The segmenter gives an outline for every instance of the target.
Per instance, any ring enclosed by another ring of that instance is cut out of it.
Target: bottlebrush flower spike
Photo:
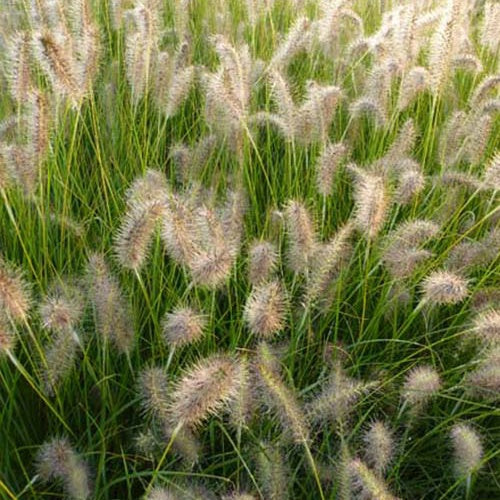
[[[82,317],[84,306],[83,297],[80,290],[75,286],[69,283],[62,282],[58,283],[54,283],[49,289],[48,293],[40,305],[40,314],[43,327],[58,333],[72,331],[78,324]]]
[[[500,345],[500,310],[486,310],[475,317],[473,321],[472,332],[484,345]]]
[[[360,232],[365,235],[368,239],[374,239],[382,229],[386,219],[390,205],[389,195],[383,177],[377,174],[365,172],[355,167],[351,169],[356,174],[355,187],[355,200],[356,204],[354,221]]]
[[[460,423],[453,426],[450,434],[454,451],[454,463],[455,473],[458,478],[468,476],[479,469],[481,465],[481,461],[483,454],[483,449],[480,436],[469,424],[464,423]]]
[[[255,335],[267,339],[276,334],[284,328],[285,324],[286,301],[282,287],[280,283],[276,281],[273,281],[255,286],[246,302],[244,310],[244,318],[251,332]]]
[[[285,500],[289,498],[288,494],[289,484],[289,473],[286,466],[285,459],[279,447],[279,443],[260,442],[257,456],[258,478],[266,498],[270,500]]]
[[[331,373],[328,380],[324,385],[320,393],[309,403],[307,408],[309,417],[313,422],[338,422],[348,417],[349,413],[353,411],[360,397],[378,383],[376,382],[366,383],[347,376],[340,365],[336,364]]]
[[[12,266],[0,257],[0,304],[2,308],[9,317],[14,320],[23,322],[27,320],[31,303],[31,294],[30,289],[21,272]]]
[[[365,450],[364,450],[367,462],[376,472],[380,477],[393,459],[395,447],[393,433],[383,421],[373,421],[364,436]]]
[[[307,273],[313,256],[317,249],[318,245],[317,236],[312,219],[305,206],[300,201],[292,200],[287,203],[285,210],[285,217],[289,238],[289,243],[287,253],[288,264],[293,271],[297,273]]]
[[[494,402],[500,400],[500,349],[498,345],[492,347],[482,354],[477,367],[472,371],[466,374],[464,378],[464,384],[467,389],[467,394],[476,398]]]
[[[212,414],[217,414],[227,406],[237,395],[238,388],[236,383],[238,370],[238,364],[226,355],[215,354],[201,360],[189,369],[177,383],[171,395],[170,416],[172,422],[190,427],[197,427]]]
[[[468,294],[468,284],[467,280],[458,275],[442,270],[438,270],[430,274],[422,283],[423,301],[431,306],[438,305],[449,305],[456,304],[464,300]]]
[[[440,376],[436,370],[430,366],[420,366],[413,368],[407,375],[402,390],[402,397],[405,405],[409,405],[413,414],[417,413],[425,407],[433,396],[440,390],[442,385]]]
[[[323,196],[327,196],[331,194],[334,176],[340,164],[346,157],[348,153],[348,148],[343,142],[332,144],[327,144],[322,151],[317,161],[316,183],[318,192]]]
[[[138,391],[142,401],[143,406],[146,411],[159,418],[161,422],[166,422],[167,418],[170,400],[169,395],[168,381],[164,370],[160,367],[150,367],[142,370],[139,375],[138,382]]]
[[[42,373],[42,377],[46,393],[52,396],[56,393],[59,386],[70,373],[75,364],[77,349],[77,345],[74,338],[68,330],[57,333],[50,343],[44,349],[44,357]]]
[[[165,202],[157,201],[149,202],[136,202],[129,209],[115,239],[115,248],[118,259],[122,266],[126,268],[138,271],[144,264],[153,235],[158,223],[166,211],[166,206]]]
[[[261,343],[255,365],[255,369],[258,379],[258,393],[265,406],[279,418],[284,433],[289,434],[295,443],[307,445],[309,438],[309,431],[306,418],[300,404],[292,390],[286,386],[279,375],[273,367],[277,362],[266,343]]]
[[[4,313],[0,313],[0,358],[5,354],[14,350],[16,345],[17,341],[16,335],[12,328],[12,326],[7,318]]]
[[[90,257],[87,272],[90,298],[94,308],[96,316],[97,330],[106,341],[110,341],[114,343],[118,350],[124,353],[129,353],[134,344],[134,332],[130,309],[122,293],[118,282],[110,272],[103,256],[99,254],[94,254]]]
[[[277,264],[278,254],[275,246],[273,243],[266,241],[256,241],[250,246],[249,253],[249,280],[253,285],[257,285],[270,279],[272,273]]]
[[[52,479],[57,479],[62,480],[65,492],[69,498],[76,500],[85,500],[91,497],[91,493],[90,476],[87,465],[74,449],[66,438],[54,438],[43,444],[39,450],[37,464],[38,473],[44,481],[48,481]]]
[[[354,488],[355,491],[359,492],[361,498],[368,498],[374,500],[399,500],[390,493],[385,482],[372,471],[359,459],[354,459],[349,464],[348,469],[351,476]]]
[[[20,32],[13,34],[6,44],[6,70],[5,75],[7,79],[8,86],[13,99],[21,104],[27,97],[32,86],[31,75],[31,68],[32,50],[30,40],[30,36],[28,32]]]
[[[166,314],[163,323],[163,333],[166,340],[167,344],[175,348],[187,345],[198,341],[205,333],[207,325],[207,316],[190,307],[180,307],[175,308],[172,312]]]

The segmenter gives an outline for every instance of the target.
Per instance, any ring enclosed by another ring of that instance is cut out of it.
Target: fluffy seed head
[[[237,394],[236,376],[238,371],[237,363],[224,355],[213,355],[200,361],[190,369],[186,373],[177,383],[171,397],[170,415],[172,422],[179,423],[195,428],[211,415],[220,412]]]
[[[129,209],[121,226],[115,240],[116,252],[119,262],[125,267],[136,271],[142,267],[145,261],[153,234],[158,222],[164,213],[165,209],[165,204],[157,201],[149,202],[135,203]]]
[[[23,277],[22,272],[12,267],[11,265],[0,258],[0,304],[9,317],[17,321],[26,321],[31,303],[31,296],[29,288]]]
[[[377,383],[376,382],[366,383],[347,376],[338,362],[334,367],[326,383],[319,394],[308,404],[308,413],[312,421],[320,423],[342,421],[353,411],[360,397]]]
[[[138,391],[140,395],[144,409],[157,417],[161,420],[165,420],[168,412],[169,400],[168,380],[164,371],[161,367],[150,367],[142,370],[139,375],[138,384]]]
[[[55,394],[59,386],[69,374],[75,365],[77,350],[77,345],[73,337],[67,331],[60,331],[53,340],[44,350],[44,356],[45,360],[42,374],[45,390],[51,396]]]
[[[277,263],[278,255],[274,244],[267,241],[262,241],[260,242],[254,242],[249,249],[249,279],[252,284],[256,285],[268,280]]]
[[[468,296],[467,280],[455,274],[445,271],[438,270],[430,274],[422,283],[423,300],[430,305],[445,305],[456,304],[464,300]]]
[[[16,343],[16,336],[8,319],[2,312],[0,315],[0,356],[4,354],[8,351],[13,351],[15,347]]]
[[[72,499],[77,500],[85,500],[90,498],[91,492],[89,473],[87,465],[72,447],[67,438],[55,438],[43,444],[39,451],[37,463],[38,474],[45,481],[56,479],[62,480],[66,494]]]
[[[487,401],[498,401],[500,398],[500,347],[497,345],[488,349],[483,354],[476,369],[466,374],[464,380],[464,384],[467,388],[467,393],[479,399],[483,399]]]
[[[93,254],[89,260],[87,272],[90,298],[94,307],[96,316],[97,329],[104,339],[113,342],[119,351],[127,353],[132,349],[134,342],[134,331],[130,308],[121,291],[119,283],[110,271],[103,256],[99,254]]]
[[[207,324],[207,319],[205,315],[190,307],[178,307],[170,313],[166,313],[163,324],[163,333],[168,344],[174,348],[183,346],[198,341],[204,334]]]
[[[62,284],[55,284],[44,299],[40,307],[40,314],[44,328],[58,332],[67,332],[75,328],[82,316],[84,307],[83,298],[79,290],[75,287],[68,284],[60,283]]]
[[[453,426],[450,434],[451,436],[454,452],[454,463],[455,473],[457,477],[467,476],[477,470],[481,465],[481,461],[483,454],[483,449],[480,436],[469,424],[461,423]]]
[[[275,367],[278,363],[266,343],[261,343],[258,349],[258,353],[255,365],[255,372],[257,376],[258,384],[257,389],[260,397],[265,406],[279,418],[283,431],[289,433],[294,442],[298,444],[305,444],[309,439],[309,430],[303,410],[293,390],[286,386]]]
[[[410,406],[415,411],[422,409],[429,401],[431,397],[435,395],[441,388],[441,380],[437,371],[432,366],[420,366],[414,368],[407,374],[402,391],[402,395],[404,402]]]
[[[500,311],[496,310],[487,310],[474,317],[472,330],[473,334],[479,338],[481,342],[487,345],[500,345]]]
[[[245,320],[251,332],[259,337],[268,338],[279,332],[285,326],[285,320],[286,302],[282,287],[276,280],[258,285],[253,289],[245,304],[244,315]]]
[[[317,248],[317,237],[312,220],[305,206],[299,201],[292,200],[287,205],[285,211],[285,216],[289,237],[288,260],[289,265],[292,270],[297,273],[303,273],[307,271],[311,260]]]
[[[342,160],[347,156],[348,148],[343,142],[332,144],[328,144],[323,150],[317,161],[317,167],[316,180],[318,192],[324,196],[331,194],[333,180],[336,172]]]
[[[375,238],[382,228],[386,219],[389,207],[389,199],[386,187],[383,178],[375,174],[366,173],[356,168],[357,179],[355,185],[355,200],[356,204],[355,213],[355,222],[359,230],[369,239]]]
[[[284,457],[278,445],[273,443],[261,442],[259,446],[257,457],[258,477],[266,499],[273,500],[284,500],[288,498],[289,475],[287,469]]]
[[[365,448],[365,455],[367,461],[380,476],[392,460],[394,453],[394,440],[392,432],[384,422],[380,421],[374,421],[370,426],[364,436]]]
[[[387,486],[381,478],[379,477],[372,471],[359,459],[353,459],[348,466],[348,470],[351,477],[354,489],[360,493],[360,498],[367,498],[375,500],[398,500],[389,491]]]

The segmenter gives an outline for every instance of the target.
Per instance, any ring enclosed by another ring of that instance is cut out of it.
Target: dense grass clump
[[[228,500],[500,499],[500,252],[499,51],[500,3],[489,0],[0,0],[0,499],[224,499]]]

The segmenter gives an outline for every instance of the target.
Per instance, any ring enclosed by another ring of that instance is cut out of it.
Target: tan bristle
[[[255,286],[246,302],[244,310],[244,317],[249,329],[254,335],[264,338],[269,338],[278,333],[282,330],[285,324],[286,301],[282,287],[280,283],[276,281],[266,282]]]

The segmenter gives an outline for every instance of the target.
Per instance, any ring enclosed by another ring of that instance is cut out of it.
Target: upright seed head
[[[364,436],[365,448],[365,455],[368,463],[380,476],[383,473],[392,460],[394,453],[394,438],[392,432],[384,422],[380,421],[373,421]]]
[[[430,274],[422,283],[423,301],[431,305],[447,305],[456,304],[464,300],[468,294],[468,285],[467,280],[455,274],[446,271],[438,270]]]
[[[441,379],[437,371],[432,366],[421,366],[413,368],[407,375],[402,390],[402,396],[405,403],[411,407],[412,412],[416,413],[425,407],[430,400],[441,388]]]
[[[378,175],[364,172],[356,169],[357,177],[355,185],[355,200],[356,204],[355,213],[355,222],[360,231],[369,239],[374,239],[383,227],[389,210],[390,202],[386,187],[383,178]]]
[[[122,293],[118,281],[111,273],[102,254],[92,254],[89,260],[87,272],[88,277],[89,293],[95,312],[96,316],[97,329],[104,339],[113,342],[119,351],[127,354],[133,348],[135,334],[132,321],[130,308]]]
[[[202,337],[206,329],[207,323],[207,316],[190,307],[178,307],[171,312],[166,314],[163,323],[163,333],[168,345],[176,348],[196,342]]]
[[[277,263],[278,256],[275,245],[273,243],[266,241],[257,242],[252,244],[249,250],[249,280],[253,285],[257,285],[269,279],[271,274]]]
[[[76,348],[77,346],[73,337],[67,330],[59,331],[53,340],[44,350],[44,357],[45,359],[42,374],[45,390],[51,396],[55,394],[59,386],[70,373],[74,366],[77,352]]]
[[[289,477],[284,457],[277,443],[260,442],[257,455],[258,479],[267,500],[284,500],[288,499]]]
[[[269,338],[282,330],[285,324],[286,301],[281,284],[275,281],[258,285],[253,289],[245,304],[244,315],[245,320],[250,330],[254,335],[265,338]]]
[[[287,205],[285,209],[285,218],[289,235],[288,260],[291,269],[297,273],[303,273],[307,272],[313,256],[317,248],[317,236],[312,219],[305,206],[300,202],[292,199]]]
[[[87,465],[74,449],[66,438],[53,438],[42,445],[38,454],[37,467],[40,477],[45,481],[56,479],[62,480],[66,494],[72,499],[77,500],[85,500],[90,498],[91,492],[90,477]]]
[[[138,382],[138,391],[140,395],[144,409],[161,420],[165,420],[168,412],[169,400],[168,380],[162,367],[150,367],[142,370],[139,375]]]
[[[68,283],[57,283],[52,286],[47,295],[42,302],[40,308],[40,314],[44,328],[57,332],[68,332],[76,327],[82,316],[84,307],[83,298],[80,290]]]
[[[464,384],[467,389],[467,393],[476,398],[494,402],[500,400],[500,347],[497,345],[487,350],[482,356],[476,369],[466,374],[464,380]]]
[[[481,461],[483,454],[483,449],[480,436],[469,424],[463,423],[454,425],[450,433],[454,451],[454,466],[456,477],[468,476],[479,469],[481,465]]]
[[[9,317],[16,321],[26,321],[29,311],[31,303],[31,295],[29,287],[23,276],[22,272],[12,266],[0,257],[0,304]]]
[[[482,312],[475,317],[473,321],[472,332],[484,345],[500,345],[500,310],[487,310]]]
[[[308,412],[310,419],[314,422],[325,423],[342,421],[353,411],[360,397],[376,384],[376,382],[368,383],[348,377],[338,362],[334,367],[327,382],[323,387],[321,391],[308,405]]]
[[[268,409],[276,414],[280,421],[283,430],[285,434],[289,434],[295,443],[300,444],[306,444],[309,440],[309,430],[303,410],[293,390],[286,386],[277,372],[274,368],[278,362],[274,357],[265,343],[261,344],[255,364],[255,371],[258,381],[257,391],[264,404]]]
[[[316,183],[318,192],[324,196],[331,194],[333,179],[338,168],[343,159],[347,156],[348,150],[347,146],[344,143],[340,142],[333,144],[327,144],[321,153],[317,161]]]
[[[165,204],[158,201],[135,203],[128,211],[115,240],[116,252],[118,259],[124,267],[137,271],[142,267],[145,261],[153,234],[158,222],[165,212]]]
[[[238,388],[235,382],[238,370],[237,363],[225,355],[216,354],[201,360],[190,369],[186,373],[177,383],[171,397],[170,416],[173,423],[194,427],[199,425],[212,414],[217,414],[231,401],[236,397]]]
[[[374,500],[398,500],[389,491],[385,482],[372,471],[359,459],[354,459],[349,463],[348,468],[354,488],[354,490],[360,492],[360,498],[368,498]]]

